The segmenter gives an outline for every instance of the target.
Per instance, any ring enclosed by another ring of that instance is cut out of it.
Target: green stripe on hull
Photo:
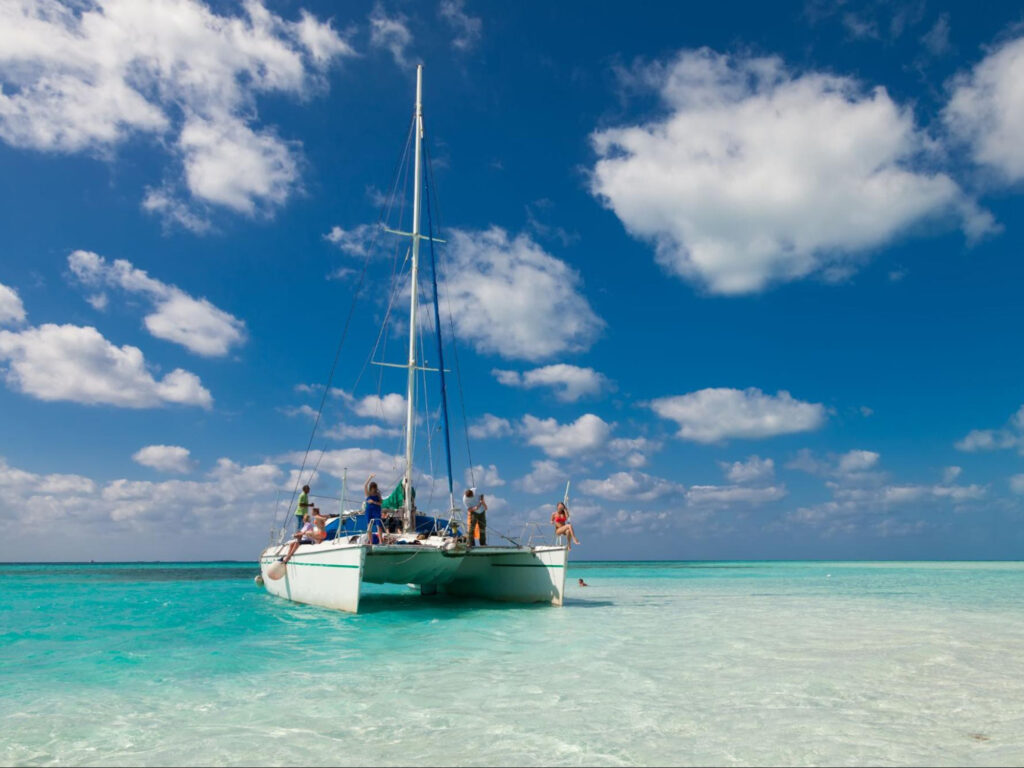
[[[338,564],[316,563],[310,563],[298,561],[291,561],[286,565],[291,565],[313,567],[344,568],[353,568],[358,569],[360,565]],[[261,563],[266,564],[276,562],[273,560],[265,560]]]
[[[542,563],[538,564],[510,564],[492,563],[492,567],[524,567],[557,568],[563,568],[566,566],[555,564],[547,565]]]

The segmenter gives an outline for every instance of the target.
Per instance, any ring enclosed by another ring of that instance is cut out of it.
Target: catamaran
[[[443,594],[521,603],[538,602],[562,605],[568,552],[566,545],[522,543],[506,537],[507,544],[470,546],[460,529],[462,511],[455,504],[444,378],[443,347],[434,268],[434,325],[438,340],[438,369],[428,368],[419,355],[419,274],[421,242],[427,241],[432,249],[438,238],[421,233],[423,154],[422,65],[417,68],[415,108],[412,127],[414,147],[412,231],[386,230],[410,239],[410,300],[408,361],[396,366],[407,369],[404,473],[391,498],[397,500],[401,520],[393,533],[379,534],[361,509],[346,511],[344,484],[340,512],[327,521],[324,541],[300,544],[289,558],[286,528],[281,528],[276,540],[260,554],[258,579],[270,594],[296,602],[358,613],[363,583],[408,585],[424,595]],[[416,508],[413,482],[416,412],[416,373],[429,370],[441,376],[441,411],[444,424],[448,479],[448,510],[439,515],[424,515]]]

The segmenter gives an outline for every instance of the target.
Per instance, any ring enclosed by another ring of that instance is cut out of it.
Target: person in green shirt
[[[309,499],[310,486],[306,485],[302,489],[302,493],[300,494],[297,507],[295,512],[296,520],[296,531],[298,532],[301,528],[305,517],[310,508]]]

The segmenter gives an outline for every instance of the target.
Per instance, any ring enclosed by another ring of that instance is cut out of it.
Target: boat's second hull
[[[564,593],[567,558],[567,548],[554,546],[529,548],[481,548],[472,550],[467,554],[453,579],[439,586],[443,593],[510,602],[549,602],[554,605],[562,605]]]

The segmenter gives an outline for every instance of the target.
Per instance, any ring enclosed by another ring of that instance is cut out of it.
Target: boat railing
[[[558,540],[565,537],[552,536],[552,527],[550,522],[529,521],[524,524],[523,533],[520,538],[527,542],[527,546],[547,546],[560,544]]]

